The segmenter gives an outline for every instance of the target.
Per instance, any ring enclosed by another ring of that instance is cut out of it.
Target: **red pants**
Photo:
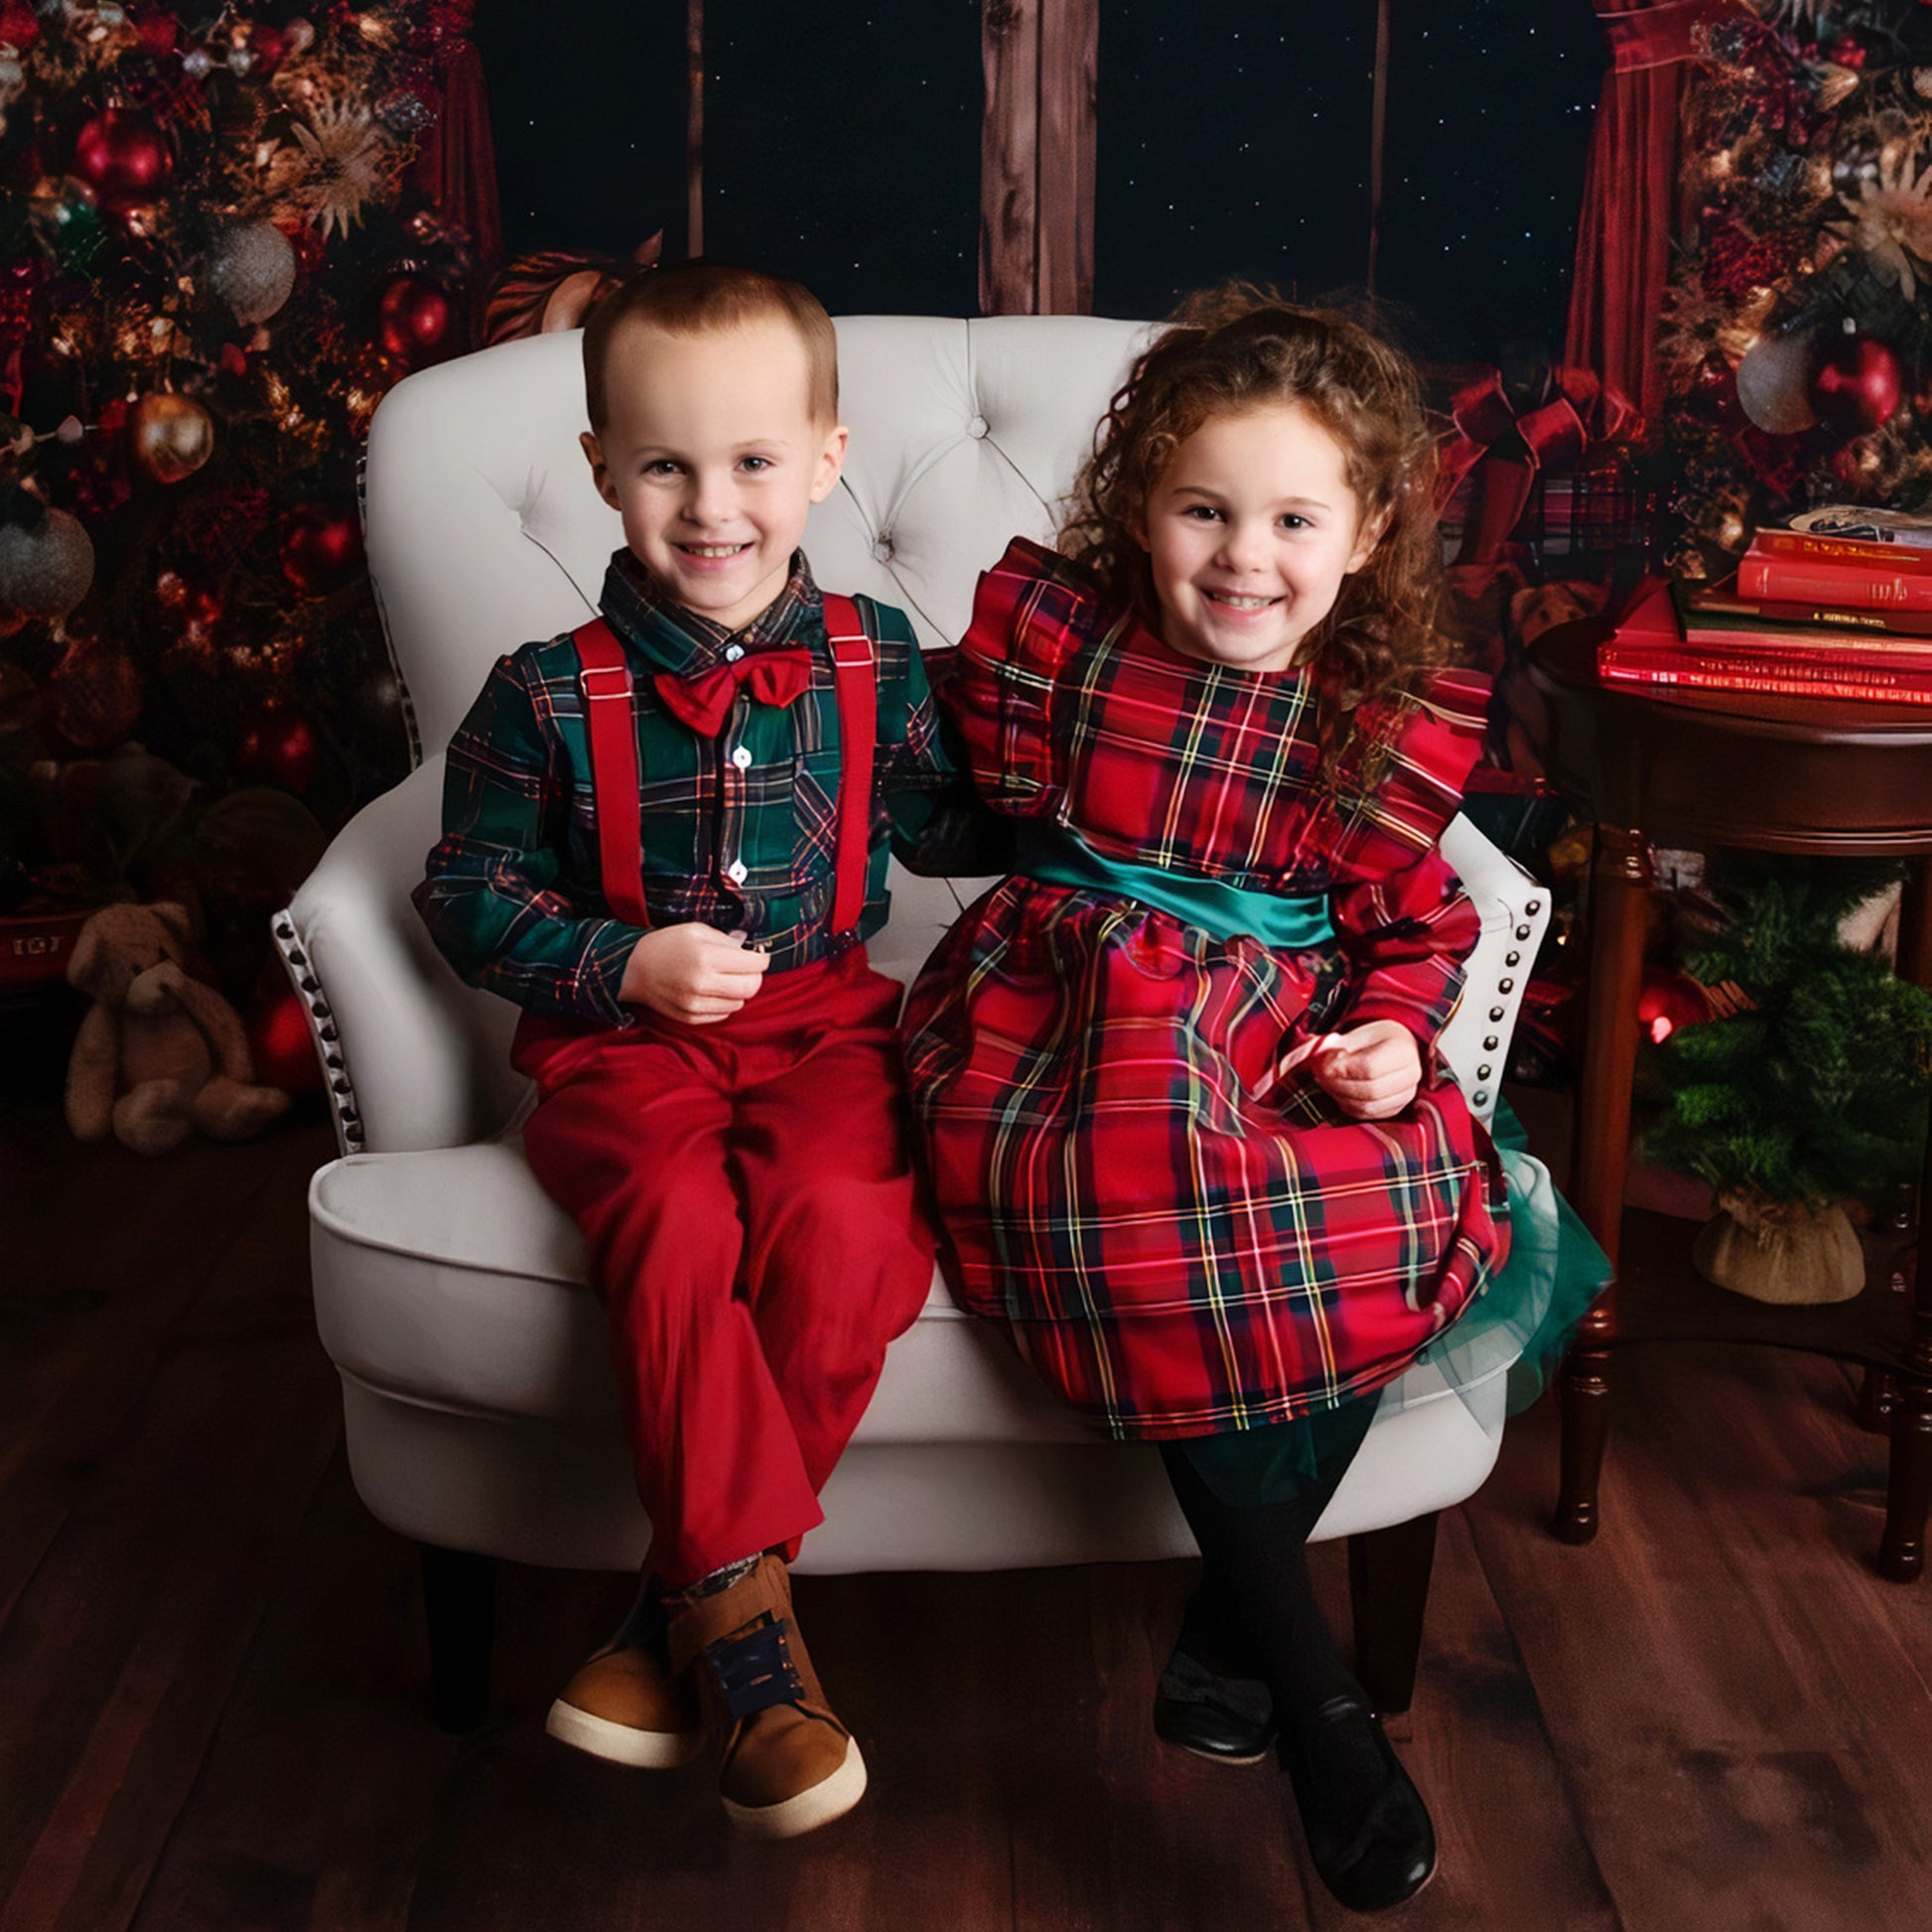
[[[913,1186],[895,1028],[899,988],[871,970],[860,947],[827,962],[769,976],[750,1002],[726,1021],[697,1029],[641,1011],[635,1028],[614,1032],[524,1016],[512,1062],[537,1082],[540,1101],[524,1132],[527,1155],[540,1183],[580,1224],[608,1313],[640,1496],[653,1525],[651,1568],[673,1589],[733,1561],[778,1545],[792,1558],[804,1533],[823,1519],[816,1499],[873,1393],[888,1342],[913,1322],[931,1285],[935,1242]]]

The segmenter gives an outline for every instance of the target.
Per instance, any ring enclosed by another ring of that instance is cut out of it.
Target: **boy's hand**
[[[726,933],[697,920],[645,931],[627,958],[618,998],[692,1026],[711,1025],[735,1013],[757,992],[770,961],[765,953],[745,948],[742,934]]]
[[[1306,1044],[1310,1075],[1350,1116],[1364,1121],[1392,1118],[1410,1105],[1420,1088],[1423,1070],[1418,1037],[1407,1028],[1391,1020],[1379,1020]]]

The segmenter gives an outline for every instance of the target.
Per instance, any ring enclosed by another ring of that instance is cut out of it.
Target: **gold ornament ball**
[[[170,392],[156,392],[141,396],[130,409],[127,421],[129,446],[134,462],[147,477],[163,484],[176,483],[195,474],[207,463],[214,448],[214,422],[208,411],[193,399]]]

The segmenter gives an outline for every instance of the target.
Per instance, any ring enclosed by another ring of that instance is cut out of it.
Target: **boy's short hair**
[[[601,435],[609,415],[605,376],[611,341],[624,326],[637,321],[679,337],[726,331],[768,317],[790,323],[807,353],[808,402],[814,421],[832,424],[839,419],[836,331],[823,305],[803,285],[783,277],[722,262],[693,260],[637,271],[596,305],[586,322],[583,341],[587,406],[592,431]]]

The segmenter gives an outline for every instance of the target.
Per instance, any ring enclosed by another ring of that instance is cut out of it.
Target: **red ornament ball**
[[[245,1024],[256,1080],[294,1094],[323,1091],[323,1079],[304,1004],[294,990],[285,984],[257,1004]]]
[[[11,43],[22,55],[30,51],[40,37],[41,29],[34,8],[24,0],[6,0],[6,4],[0,6],[0,42]]]
[[[385,353],[416,366],[437,360],[448,349],[453,311],[449,296],[435,281],[407,270],[390,281],[382,293],[378,306],[377,339]]]
[[[299,504],[284,520],[278,556],[283,575],[293,589],[304,597],[324,596],[347,583],[363,565],[363,545],[359,519],[354,509],[324,503]]]
[[[1874,338],[1863,335],[1848,337],[1828,350],[1809,388],[1812,406],[1820,420],[1845,435],[1864,434],[1881,426],[1896,411],[1901,395],[1901,372],[1897,357],[1888,345]]]
[[[1654,1043],[1660,1043],[1681,1028],[1702,1024],[1712,1018],[1712,1007],[1703,987],[1688,975],[1668,968],[1652,967],[1644,972],[1638,1003],[1638,1018],[1644,1033]]]
[[[171,11],[143,11],[133,23],[144,53],[159,59],[173,53],[178,45],[179,23]]]
[[[94,190],[102,207],[109,210],[154,200],[164,191],[173,172],[174,155],[167,137],[148,114],[135,109],[111,107],[88,119],[76,137],[71,174]]]
[[[268,781],[297,796],[305,792],[313,778],[317,747],[314,731],[301,716],[272,705],[264,708],[246,730],[237,748],[236,771],[250,781]]]
[[[79,752],[104,752],[122,743],[135,728],[145,702],[145,688],[139,671],[127,653],[91,636],[75,635],[47,681],[48,718],[61,738]]]

